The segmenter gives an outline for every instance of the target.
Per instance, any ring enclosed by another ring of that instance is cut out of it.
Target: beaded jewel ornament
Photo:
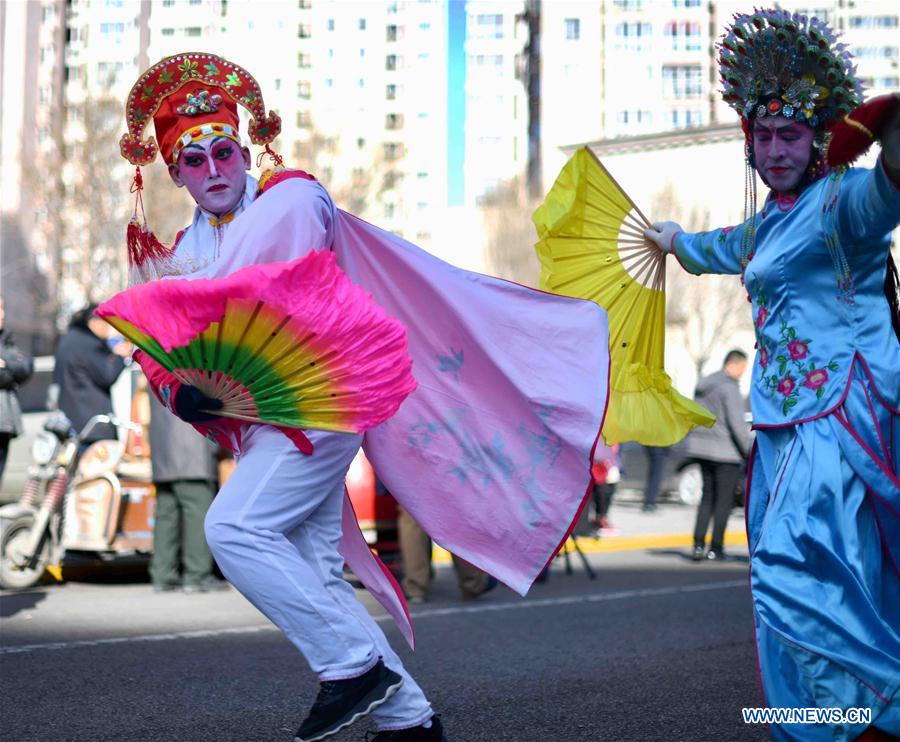
[[[723,99],[744,118],[780,115],[806,122],[813,127],[826,126],[840,120],[862,102],[862,91],[850,53],[845,44],[839,43],[830,28],[819,19],[778,9],[758,10],[752,14],[737,14],[718,47],[720,75],[723,86]]]

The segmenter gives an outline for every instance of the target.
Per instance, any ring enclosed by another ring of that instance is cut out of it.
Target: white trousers
[[[345,474],[361,444],[362,436],[318,431],[307,431],[315,450],[313,456],[302,455],[285,435],[270,426],[247,426],[236,469],[213,502],[205,522],[208,543],[223,574],[254,605],[277,626],[300,651],[321,681],[351,678],[366,672],[381,656],[388,667],[404,677],[402,689],[372,714],[379,729],[396,729],[419,725],[432,716],[431,706],[388,643],[384,633],[356,597],[354,590],[343,578],[343,559],[338,552]]]

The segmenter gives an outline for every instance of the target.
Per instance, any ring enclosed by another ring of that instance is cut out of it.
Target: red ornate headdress
[[[171,250],[157,240],[148,227],[143,212],[141,166],[151,163],[160,151],[166,164],[176,162],[181,149],[188,144],[212,136],[225,136],[238,142],[238,105],[251,113],[248,135],[252,143],[262,145],[278,166],[282,160],[269,146],[281,132],[281,118],[273,111],[266,112],[258,82],[244,69],[216,55],[205,53],[184,53],[165,58],[144,72],[131,89],[126,104],[127,131],[120,140],[121,155],[136,167],[132,191],[137,193],[134,213],[127,232],[131,281],[138,282],[155,279],[166,272],[164,264],[171,260]],[[152,118],[157,137],[143,137]]]

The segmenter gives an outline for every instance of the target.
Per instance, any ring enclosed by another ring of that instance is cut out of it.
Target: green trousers
[[[153,585],[199,585],[211,576],[213,559],[205,538],[204,520],[215,493],[211,482],[199,480],[182,480],[171,482],[157,483],[154,535],[154,549],[150,566],[150,575]]]

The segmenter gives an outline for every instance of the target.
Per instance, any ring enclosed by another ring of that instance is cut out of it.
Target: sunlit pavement
[[[452,570],[439,565],[432,599],[412,609],[419,649],[410,653],[388,621],[380,622],[442,716],[451,740],[742,740],[767,739],[765,728],[742,725],[740,707],[760,705],[747,578],[746,548],[735,546],[727,563],[692,563],[683,547],[586,554],[598,577],[590,581],[576,558],[568,575],[560,558],[553,564],[548,581],[536,585],[524,600],[502,587],[471,604],[460,602]],[[316,681],[294,648],[234,591],[196,595],[152,593],[148,584],[69,583],[0,597],[3,737],[9,740],[135,741],[290,740],[316,692]],[[655,519],[668,522],[693,515],[671,505],[669,516],[634,514],[653,533]],[[364,739],[366,722],[332,738],[339,742]],[[623,525],[630,517],[624,504],[616,517]]]

